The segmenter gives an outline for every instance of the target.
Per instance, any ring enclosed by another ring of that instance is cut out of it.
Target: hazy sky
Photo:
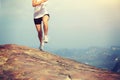
[[[49,10],[50,14],[49,27],[49,43],[45,46],[48,48],[84,48],[94,46],[101,46],[103,47],[115,45],[120,45],[120,35],[119,37],[120,31],[120,0],[76,0],[78,1],[72,0],[62,0],[64,1],[58,0],[49,0]],[[0,3],[2,5],[0,8],[0,44],[6,44],[11,43],[24,45],[37,48],[38,46],[39,48],[39,42],[37,37],[37,33],[33,22],[33,8],[31,4],[31,0],[1,0]]]

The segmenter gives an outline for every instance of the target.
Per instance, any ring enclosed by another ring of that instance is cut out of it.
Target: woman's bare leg
[[[48,35],[48,24],[49,16],[48,15],[44,15],[42,19],[43,21],[44,33],[44,35]]]
[[[36,24],[36,28],[38,33],[38,37],[40,42],[40,49],[42,50],[44,45],[43,44],[43,39],[42,35],[43,37],[42,30],[41,24]]]
[[[42,20],[43,22],[44,34],[45,41],[47,44],[48,40],[48,23],[49,17],[50,16],[46,15],[44,16],[43,16]]]

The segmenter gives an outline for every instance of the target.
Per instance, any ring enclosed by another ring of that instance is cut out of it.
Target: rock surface
[[[120,80],[120,74],[113,73],[105,70],[100,69],[87,65],[77,62],[73,60],[68,59],[60,57],[56,55],[54,55],[48,52],[43,52],[36,49],[31,48],[23,46],[12,44],[7,44],[5,45],[0,45],[0,80]]]

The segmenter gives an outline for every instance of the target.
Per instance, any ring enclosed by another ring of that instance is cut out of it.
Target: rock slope
[[[30,48],[29,47],[12,44],[7,44],[5,45],[0,45],[0,80],[120,80],[120,74],[113,73],[105,70],[100,69],[87,65],[77,62],[73,60],[68,59],[60,57],[61,56],[54,55],[48,52],[43,52],[36,49]]]

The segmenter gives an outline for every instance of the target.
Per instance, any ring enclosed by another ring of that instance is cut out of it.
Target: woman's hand
[[[43,3],[49,0],[42,0]]]
[[[47,1],[49,0],[42,0],[38,1],[36,0],[32,0],[32,6],[35,7],[41,4],[42,3],[46,2]]]

